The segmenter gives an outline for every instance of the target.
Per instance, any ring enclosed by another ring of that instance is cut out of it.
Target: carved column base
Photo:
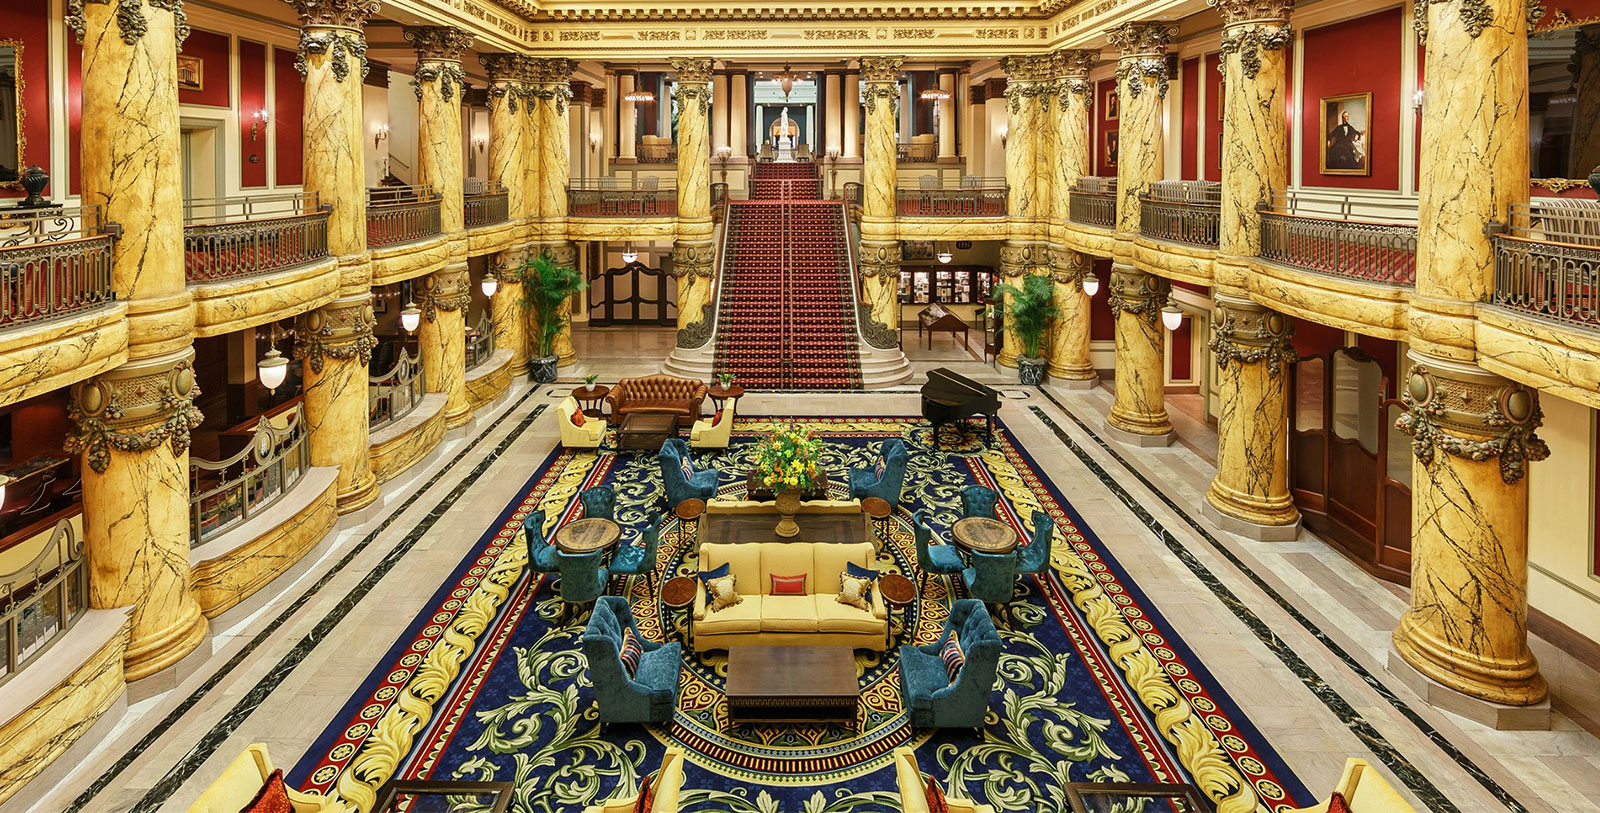
[[[1108,425],[1129,435],[1162,437],[1171,435],[1172,427],[1164,402],[1164,329],[1160,323],[1159,314],[1169,292],[1168,281],[1127,266],[1113,266],[1109,295],[1115,326],[1115,397],[1108,419]],[[1169,437],[1162,444],[1171,443]]]
[[[709,241],[680,240],[674,244],[671,274],[676,281],[678,310],[677,315],[678,336],[676,346],[682,348],[694,348],[703,346],[710,340],[713,323],[711,314],[712,277],[715,265],[715,244]]]
[[[859,245],[858,266],[861,276],[862,296],[870,316],[860,327],[871,345],[880,349],[899,348],[900,307],[898,289],[902,255],[901,245],[898,240],[870,239],[864,236]]]
[[[375,342],[372,333],[374,322],[370,293],[365,291],[340,298],[322,308],[297,317],[294,357],[302,362],[304,414],[308,433],[308,445],[312,466],[338,466],[336,501],[339,514],[349,514],[371,505],[380,494],[369,456],[368,409],[368,365]]]
[[[1290,319],[1248,300],[1219,294],[1215,299],[1213,336],[1210,346],[1218,366],[1221,407],[1218,424],[1218,471],[1206,496],[1208,505],[1221,515],[1237,521],[1228,530],[1261,539],[1293,539],[1300,517],[1288,489],[1287,420],[1289,365],[1297,358],[1291,344],[1293,329]]]

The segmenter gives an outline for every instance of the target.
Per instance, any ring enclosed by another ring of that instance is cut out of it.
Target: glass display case
[[[899,291],[901,304],[977,304],[986,300],[993,283],[993,272],[990,268],[970,266],[931,266],[907,268],[900,272]]]

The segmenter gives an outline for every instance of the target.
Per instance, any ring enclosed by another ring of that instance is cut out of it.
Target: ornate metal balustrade
[[[482,185],[477,191],[469,190],[464,194],[464,221],[467,228],[477,228],[506,222],[510,219],[508,193],[499,182],[492,181]]]
[[[1496,252],[1494,289],[1490,298],[1493,304],[1532,315],[1589,328],[1600,328],[1600,201],[1560,199],[1511,207],[1509,224],[1492,224]]]
[[[614,177],[572,180],[568,189],[569,215],[573,217],[671,217],[677,215],[677,193],[674,186],[661,186],[656,177],[639,178],[639,186],[622,187]]]
[[[423,187],[383,187],[367,190],[367,246],[371,248],[413,242],[441,234],[440,204],[441,195]]]
[[[1081,176],[1069,190],[1069,220],[1080,224],[1110,229],[1116,227],[1116,177]]]
[[[402,418],[413,410],[425,395],[425,374],[418,357],[409,355],[402,348],[395,366],[381,376],[369,376],[369,429],[376,430]]]
[[[957,183],[932,186],[901,187],[896,190],[897,213],[902,216],[960,217],[1004,217],[1007,213],[1008,186],[1004,178],[962,177]]]
[[[927,163],[936,162],[938,155],[938,146],[936,140],[927,142],[900,142],[896,144],[897,162],[902,163]]]
[[[227,198],[196,199],[185,202],[184,248],[186,279],[193,284],[282,270],[324,259],[328,256],[327,225],[331,207],[319,207],[316,192],[306,192]]]
[[[483,312],[474,329],[469,330],[465,347],[466,359],[466,369],[472,369],[483,363],[495,352],[494,329],[492,318],[488,312]]]
[[[1218,243],[1220,223],[1220,183],[1207,181],[1157,181],[1151,185],[1149,191],[1140,195],[1141,234],[1148,237],[1204,247],[1215,247]]]
[[[1284,266],[1358,280],[1394,285],[1413,286],[1416,279],[1417,226],[1412,225],[1297,213],[1295,201],[1279,190],[1270,206],[1261,208],[1261,236],[1260,259]]]
[[[71,519],[82,511],[78,509],[57,521],[41,551],[27,564],[9,573],[0,574],[0,685],[38,658],[46,648],[61,637],[83,614],[87,607],[87,573],[83,567],[83,549]]]
[[[115,298],[112,286],[112,248],[121,228],[104,222],[99,206],[71,207],[56,206],[30,210],[10,210],[0,214],[0,328],[81,312],[112,302]]]
[[[197,546],[247,521],[288,494],[302,478],[310,465],[308,438],[299,404],[288,409],[262,416],[255,425],[243,448],[225,460],[213,461],[190,457],[191,546]]]
[[[675,163],[677,158],[677,145],[673,143],[658,143],[652,144],[638,143],[636,147],[636,159],[638,163]]]
[[[860,207],[863,203],[863,187],[861,183],[852,181],[853,182],[847,182],[843,185],[842,198],[844,202],[853,207]]]

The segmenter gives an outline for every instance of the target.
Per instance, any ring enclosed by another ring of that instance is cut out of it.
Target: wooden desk
[[[700,543],[747,543],[780,541],[774,532],[779,516],[775,513],[724,513],[710,512],[701,516]],[[841,513],[809,514],[803,512],[795,515],[794,520],[800,528],[799,535],[781,541],[798,542],[858,543],[876,541],[867,526],[869,519],[861,513]]]
[[[851,726],[855,724],[860,698],[859,682],[852,648],[845,646],[737,646],[729,649],[726,688],[730,724],[769,723],[833,723]]]

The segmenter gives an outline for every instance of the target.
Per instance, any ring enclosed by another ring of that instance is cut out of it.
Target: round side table
[[[578,401],[586,417],[599,418],[603,417],[603,408],[604,399],[611,393],[611,387],[604,385],[597,385],[592,387],[585,386],[572,389],[571,396]]]
[[[712,399],[714,410],[720,410],[723,406],[724,401],[741,397],[745,391],[741,385],[735,383],[727,388],[717,384],[708,388],[707,396]]]
[[[706,502],[699,498],[688,498],[678,504],[674,509],[675,514],[681,521],[697,521],[704,513],[706,509]]]
[[[682,618],[684,610],[693,604],[696,594],[699,589],[698,581],[695,577],[678,576],[666,580],[661,587],[661,603],[670,610],[674,629],[679,627],[678,621]],[[687,646],[687,627],[685,622],[684,626],[685,632],[684,639]]]
[[[951,527],[951,539],[959,546],[971,552],[987,554],[1005,554],[1015,550],[1019,542],[1019,538],[1011,526],[998,520],[986,517],[968,517],[956,521]]]
[[[915,602],[917,595],[915,584],[907,577],[898,573],[884,573],[879,576],[877,588],[888,606],[892,615],[894,608],[901,608],[902,628],[909,622],[909,613],[905,608]]]
[[[560,527],[554,535],[554,541],[560,551],[570,554],[586,554],[608,549],[616,545],[621,538],[621,528],[617,523],[609,519],[597,517],[576,520]]]

